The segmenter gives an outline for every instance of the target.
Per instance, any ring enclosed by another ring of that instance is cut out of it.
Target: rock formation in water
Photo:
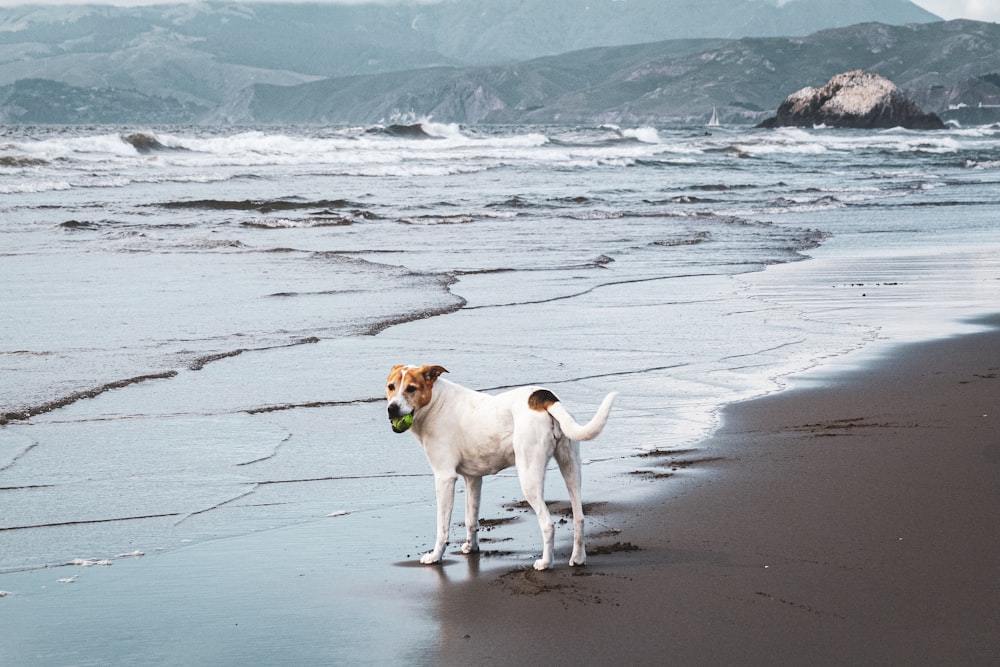
[[[866,129],[900,127],[911,129],[942,129],[945,125],[935,113],[924,113],[891,81],[879,75],[859,70],[854,70],[834,76],[823,88],[806,87],[787,97],[777,110],[777,115],[762,122],[759,127],[805,126],[810,127],[820,125]]]

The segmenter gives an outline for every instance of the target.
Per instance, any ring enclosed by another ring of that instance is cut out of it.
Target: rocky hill
[[[12,85],[0,87],[0,123],[30,122],[37,124],[65,124],[69,118],[73,123],[100,124],[169,124],[203,118],[209,109],[170,98],[152,97],[135,91],[112,88],[82,88],[43,79],[23,79]]]
[[[173,99],[189,108],[233,107],[246,97],[243,91],[256,83],[286,86],[331,78],[444,66],[463,67],[502,64],[596,47],[637,44],[680,38],[732,38],[802,34],[863,21],[879,21],[890,24],[934,21],[938,18],[906,0],[660,0],[376,0],[351,4],[212,2],[133,7],[65,5],[0,8],[0,86],[10,86],[23,79],[40,79],[113,97],[115,89],[153,98]]]
[[[821,86],[838,73],[860,68],[892,79],[923,111],[945,112],[950,105],[1000,104],[1000,25],[966,20],[902,26],[866,24],[815,33],[807,37],[674,41],[636,46],[594,49],[504,66],[469,68],[433,68],[378,75],[332,79],[293,87],[255,86],[229,112],[228,120],[238,122],[287,122],[322,123],[387,121],[405,115],[468,123],[502,123],[603,122],[623,123],[703,122],[716,107],[723,122],[759,122],[793,92],[807,86]]]
[[[453,122],[701,122],[716,107],[724,122],[759,122],[789,94],[805,86],[822,85],[838,72],[864,68],[893,80],[924,110],[941,112],[961,103],[966,110],[998,103],[998,25],[965,21],[941,22],[906,0],[621,0],[444,0],[437,2],[342,5],[215,3],[128,8],[67,6],[0,9],[0,123],[93,123],[145,118],[147,123],[370,123],[428,116]],[[882,21],[812,32],[816,27],[839,25],[876,13]],[[698,38],[654,41],[683,34]]]

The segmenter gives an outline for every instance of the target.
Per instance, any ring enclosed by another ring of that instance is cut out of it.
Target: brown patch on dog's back
[[[552,404],[559,402],[559,399],[550,391],[546,389],[540,389],[533,392],[528,399],[528,407],[534,411],[545,412]]]

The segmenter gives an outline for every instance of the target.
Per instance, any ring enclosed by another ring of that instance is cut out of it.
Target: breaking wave
[[[201,200],[187,200],[163,202],[157,205],[164,208],[247,211],[254,211],[262,213],[306,209],[341,209],[359,205],[350,202],[346,200],[326,200],[306,201],[284,200],[241,200],[237,201],[229,200],[203,199]]]
[[[168,151],[187,150],[180,146],[168,146],[164,144],[154,135],[145,133],[135,133],[122,137],[122,141],[134,147],[139,154],[146,154],[161,151]]]
[[[416,139],[448,139],[465,138],[459,126],[455,124],[434,123],[430,121],[421,121],[410,124],[392,124],[385,126],[374,126],[364,130],[367,135],[379,135],[397,138]]]

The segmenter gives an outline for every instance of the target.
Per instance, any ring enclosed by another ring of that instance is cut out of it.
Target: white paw
[[[571,557],[569,561],[569,566],[582,566],[586,564],[586,552],[582,550],[580,553],[574,553]]]
[[[420,559],[421,564],[435,564],[441,562],[441,552],[435,552],[433,551],[423,555]]]
[[[462,545],[461,550],[462,554],[468,554],[479,551],[479,546],[475,545],[470,542],[467,542]]]
[[[545,559],[539,559],[534,562],[534,569],[539,571],[549,569],[551,562]]]

